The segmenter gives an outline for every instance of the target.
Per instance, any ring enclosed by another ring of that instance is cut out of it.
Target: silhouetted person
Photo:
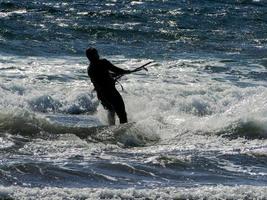
[[[90,64],[87,70],[89,76],[96,90],[97,96],[104,108],[108,110],[108,120],[110,125],[115,125],[115,112],[119,118],[120,123],[127,123],[127,115],[125,110],[125,106],[122,98],[120,94],[117,90],[115,86],[115,82],[114,78],[116,75],[120,75],[124,74],[129,73],[129,70],[125,70],[117,67],[112,64],[106,59],[100,59],[97,50],[94,48],[88,48],[86,51],[86,55],[90,62]]]

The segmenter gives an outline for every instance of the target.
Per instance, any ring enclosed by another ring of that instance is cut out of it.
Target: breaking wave
[[[74,188],[60,188],[56,187],[34,188],[28,188],[15,186],[9,187],[0,187],[0,197],[8,199],[11,198],[28,198],[53,199],[61,198],[72,199],[119,199],[123,200],[132,199],[186,199],[190,200],[199,199],[252,199],[265,200],[267,187],[247,186],[219,186],[202,186],[190,188],[182,187],[171,187],[152,189],[137,189],[133,188],[129,189],[100,189],[84,188],[80,189]]]
[[[25,110],[21,110],[17,109],[16,112],[12,112],[0,113],[0,132],[15,135],[19,134],[20,135],[28,137],[53,137],[57,135],[66,134],[73,134],[82,139],[85,139],[90,142],[97,142],[118,144],[124,146],[144,146],[152,142],[157,142],[159,139],[157,135],[152,133],[147,129],[145,130],[140,126],[131,123],[123,125],[115,126],[103,126],[100,121],[96,118],[92,116],[82,116],[62,115],[58,114],[49,116],[50,115],[42,115],[30,112]]]

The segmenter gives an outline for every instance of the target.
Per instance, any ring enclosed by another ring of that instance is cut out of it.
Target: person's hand
[[[124,74],[127,74],[131,73],[131,70],[124,70]]]

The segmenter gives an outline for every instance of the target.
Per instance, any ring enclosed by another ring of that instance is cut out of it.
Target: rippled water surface
[[[266,1],[260,0],[238,1],[240,0],[160,1],[73,1],[33,0],[35,1],[3,0],[0,4],[0,192],[0,198],[29,199],[213,199],[267,199],[267,70],[267,12]],[[86,72],[88,62],[84,54],[85,49],[92,45],[99,50],[100,55],[108,59],[117,66],[126,69],[132,69],[153,60],[148,70],[125,76],[120,81],[124,89],[117,87],[124,99],[130,123],[124,126],[105,128],[94,128],[107,124],[106,112],[98,101]]]

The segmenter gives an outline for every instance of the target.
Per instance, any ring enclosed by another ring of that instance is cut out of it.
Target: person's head
[[[87,58],[91,61],[89,62],[93,62],[99,60],[99,56],[98,51],[94,48],[91,47],[86,50],[86,54]]]

